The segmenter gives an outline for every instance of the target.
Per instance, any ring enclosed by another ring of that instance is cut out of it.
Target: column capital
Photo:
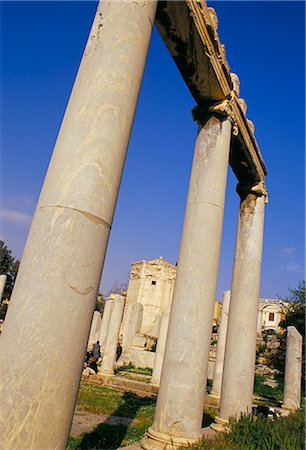
[[[234,99],[236,95],[235,91],[231,91],[228,97],[222,101],[211,104],[203,105],[199,105],[195,106],[192,110],[192,115],[193,119],[202,125],[204,123],[212,116],[215,116],[222,120],[230,119],[232,123],[232,131],[235,136],[239,135],[238,134],[238,127],[237,122],[234,105]]]
[[[263,180],[262,180],[257,183],[258,184],[252,185],[244,185],[240,183],[237,184],[236,190],[242,201],[245,200],[248,194],[253,194],[258,197],[264,196],[265,198],[265,203],[268,203],[268,192],[265,184]]]

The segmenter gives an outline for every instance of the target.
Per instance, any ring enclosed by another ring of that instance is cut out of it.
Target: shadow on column
[[[123,396],[120,405],[107,420],[95,427],[93,431],[85,434],[77,447],[72,447],[77,450],[82,449],[88,449],[110,450],[117,449],[121,444],[126,435],[127,431],[138,412],[141,407],[155,404],[155,399],[149,398],[143,398],[133,393],[127,392]],[[149,425],[145,421],[143,433],[144,434]],[[142,424],[139,420],[138,429],[139,433]],[[124,423],[119,423],[121,418]]]

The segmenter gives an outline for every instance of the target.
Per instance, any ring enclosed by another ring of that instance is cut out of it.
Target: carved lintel
[[[233,86],[233,90],[237,97],[239,97],[240,91],[240,80],[237,74],[236,74],[232,72],[231,71],[230,75]]]
[[[257,183],[257,184],[249,186],[241,185],[239,182],[236,189],[242,201],[246,198],[248,194],[253,194],[257,196],[258,197],[264,196],[265,198],[265,203],[268,203],[268,193],[267,189],[263,180],[262,180]]]
[[[221,102],[216,104],[212,106],[208,109],[210,113],[218,115],[220,115],[226,118],[230,118],[233,124],[233,126],[232,131],[235,136],[237,136],[239,131],[236,118],[235,111],[233,105],[233,96],[232,94],[230,99],[226,99]]]
[[[238,98],[238,104],[239,104],[241,109],[246,116],[247,108],[247,104],[243,98]]]

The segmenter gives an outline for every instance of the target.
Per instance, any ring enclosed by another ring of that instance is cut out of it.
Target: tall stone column
[[[159,335],[156,348],[156,352],[153,371],[151,381],[150,383],[158,386],[160,384],[160,380],[162,369],[164,357],[166,342],[167,335],[169,323],[170,313],[170,305],[164,309],[162,316],[160,328]]]
[[[300,408],[301,398],[301,387],[302,365],[302,352],[303,340],[301,335],[294,326],[289,326],[287,329],[286,356],[285,363],[284,394],[284,398],[282,406],[282,409],[285,415],[295,410]]]
[[[136,333],[141,329],[141,325],[143,312],[143,307],[141,303],[137,303],[127,305],[126,310],[125,320],[123,329],[122,348],[122,354],[119,360],[123,363],[130,361],[130,356],[134,338]]]
[[[215,398],[220,399],[221,391],[222,379],[224,360],[225,348],[227,331],[228,319],[230,300],[231,290],[224,291],[223,297],[221,313],[220,324],[218,335],[218,339],[216,353],[216,358],[213,379],[212,389],[210,395]]]
[[[99,335],[99,340],[101,349],[101,353],[103,353],[104,352],[107,336],[111,315],[114,299],[110,298],[105,301],[105,304],[103,314],[101,327]]]
[[[251,413],[252,405],[255,364],[258,309],[263,238],[264,218],[264,211],[267,194],[264,184],[261,182],[247,191],[239,190],[242,198],[240,205],[237,236],[228,322],[220,405],[220,413],[212,427],[216,430],[223,429],[230,417],[238,417],[244,413]]]
[[[0,302],[1,302],[5,286],[7,278],[7,276],[3,274],[1,275],[0,276]]]
[[[257,334],[262,335],[262,324],[263,312],[261,308],[259,311],[258,309],[257,324]]]
[[[101,1],[99,5],[65,114],[37,207],[22,259],[0,344],[0,359],[5,362],[0,369],[0,424],[1,445],[7,450],[23,448],[32,449],[65,449],[70,430],[94,307],[125,158],[155,15],[156,1],[137,0],[132,2]]]
[[[100,374],[109,375],[114,375],[114,367],[116,359],[116,352],[118,343],[120,328],[122,320],[125,302],[125,297],[121,295],[114,295],[114,302],[111,315],[106,342],[105,349],[103,356],[101,367]]]
[[[195,441],[200,438],[212,326],[221,240],[226,185],[232,126],[232,120],[228,117],[219,118],[212,115],[201,122],[199,117],[199,130],[196,142],[185,215],[181,244],[165,353],[154,422],[141,444],[144,449],[173,448]]]

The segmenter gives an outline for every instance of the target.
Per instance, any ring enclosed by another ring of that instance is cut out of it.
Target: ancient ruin
[[[100,2],[66,111],[41,193],[23,256],[0,343],[1,358],[7,362],[0,369],[0,386],[1,406],[0,417],[2,444],[5,449],[30,448],[64,449],[68,440],[87,343],[126,153],[153,25],[157,27],[195,101],[193,116],[198,125],[181,245],[154,423],[141,443],[143,450],[174,448],[197,441],[201,436],[201,430],[215,295],[218,271],[228,163],[238,180],[237,192],[241,199],[222,382],[220,412],[215,428],[222,428],[231,417],[250,411],[252,400],[264,214],[267,192],[265,185],[266,169],[254,133],[254,125],[246,116],[246,103],[239,95],[239,77],[230,71],[224,48],[218,37],[218,20],[214,9],[207,6],[204,0],[168,1],[143,1]],[[115,299],[111,314],[118,318],[123,312],[123,300]],[[113,346],[109,352],[109,363],[103,370],[112,372]],[[237,328],[244,335],[244,339],[236,340]],[[114,340],[120,330],[115,326],[112,330]],[[108,347],[111,322],[104,346]]]

